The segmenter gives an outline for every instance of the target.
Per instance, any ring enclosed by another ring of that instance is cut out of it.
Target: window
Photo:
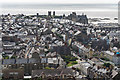
[[[8,74],[13,75],[18,75],[18,72],[11,72]]]

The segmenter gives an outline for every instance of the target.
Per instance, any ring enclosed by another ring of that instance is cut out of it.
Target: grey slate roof
[[[34,58],[30,58],[28,62],[31,63],[40,63],[40,60]]]
[[[50,76],[48,75],[55,77],[53,76],[59,75],[59,76],[63,74],[69,75],[73,75],[73,73],[72,69],[44,69],[40,70],[32,70],[32,77],[35,77],[36,75],[39,76],[43,74],[45,74],[46,76]]]
[[[23,58],[21,59],[16,59],[16,64],[21,64],[28,63],[28,59]]]
[[[39,59],[31,58],[29,59],[24,58],[20,59],[3,59],[2,62],[3,65],[16,64],[21,64],[34,63],[47,63],[47,58],[42,58],[41,60]]]
[[[2,63],[4,64],[2,65],[7,64],[5,65],[10,64],[15,64],[15,59],[4,59]]]

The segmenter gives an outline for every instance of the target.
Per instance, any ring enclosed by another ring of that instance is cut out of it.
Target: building
[[[67,19],[68,18],[70,20],[84,24],[88,24],[88,20],[87,15],[81,14],[83,15],[77,15],[76,12],[72,12],[72,14],[68,15]]]
[[[44,69],[40,70],[33,70],[32,73],[32,79],[35,79],[36,80],[36,78],[41,78],[43,80],[75,80],[74,73],[72,69]]]
[[[59,67],[60,66],[62,66],[61,60],[62,61],[60,57],[45,57],[41,58],[40,59],[38,58],[31,58],[27,59],[29,58],[14,59],[3,59],[2,62],[3,68],[14,69],[22,68],[24,71],[24,75],[31,75],[32,70],[39,69],[43,69],[47,67],[51,68],[55,68],[55,69]]]
[[[39,13],[37,13],[36,15],[38,18],[39,14]]]
[[[104,51],[103,56],[107,58],[111,61],[116,65],[119,66],[120,64],[120,53],[118,52],[113,53],[113,52],[108,51]]]
[[[99,80],[97,79],[106,80],[119,80],[120,76],[120,73],[115,70],[113,70],[111,71],[103,68],[97,67],[93,66],[95,67],[89,67],[88,70],[88,78],[91,80]]]
[[[3,50],[2,43],[2,34],[0,34],[0,79],[2,76],[2,48]]]
[[[104,56],[110,60],[111,61],[113,61],[114,53],[109,51],[105,51],[104,54]]]
[[[81,62],[80,63],[80,69],[83,75],[87,76],[88,75],[88,71],[87,70],[91,65],[87,62],[83,62],[85,61]]]
[[[89,58],[88,61],[93,67],[94,63],[96,66],[102,66],[104,63],[102,61],[101,62],[99,58],[93,57],[94,58]]]
[[[51,16],[51,11],[48,11],[48,16]]]
[[[55,11],[53,11],[53,16],[55,16]]]
[[[113,61],[115,65],[120,66],[120,52],[116,52],[113,58]]]
[[[22,69],[3,69],[2,71],[3,75],[2,78],[3,80],[14,79],[24,79],[24,70]]]
[[[2,61],[3,68],[7,69],[5,68],[11,69],[15,69],[22,68],[24,71],[24,75],[30,75],[32,70],[37,69],[41,69],[45,67],[44,65],[48,62],[46,62],[41,59],[41,61],[37,59],[33,58],[29,59],[21,58],[23,59],[6,59],[2,60]]]

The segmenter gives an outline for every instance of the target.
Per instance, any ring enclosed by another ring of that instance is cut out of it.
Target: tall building
[[[55,11],[53,11],[53,16],[55,16]]]
[[[76,16],[76,12],[72,12],[72,15],[75,16]]]
[[[51,16],[51,11],[48,11],[48,16]]]
[[[39,15],[39,13],[37,13],[37,18]]]
[[[87,15],[81,14],[83,15],[77,15],[76,12],[72,12],[72,14],[68,15],[68,19],[73,20],[71,21],[79,22],[83,24],[88,24],[88,20]]]
[[[65,18],[65,14],[63,14],[63,18]]]

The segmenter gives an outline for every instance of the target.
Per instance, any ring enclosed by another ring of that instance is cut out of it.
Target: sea
[[[99,18],[97,17],[102,18],[117,18],[118,16],[118,4],[41,4],[37,3],[39,4],[1,4],[0,7],[0,14],[9,14],[7,13],[14,14],[19,14],[32,15],[36,15],[34,14],[39,13],[41,15],[47,15],[48,13],[48,11],[53,11],[51,12],[55,11],[56,13],[56,15],[64,15],[62,14],[68,15],[73,12],[76,12],[78,15],[85,14],[90,18]]]

